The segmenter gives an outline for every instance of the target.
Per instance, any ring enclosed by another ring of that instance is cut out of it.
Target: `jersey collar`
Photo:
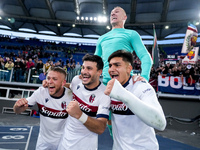
[[[130,80],[132,77],[133,76],[130,76],[127,82],[123,85],[122,85],[124,88],[128,85]]]
[[[101,82],[99,80],[99,85],[96,87],[92,89],[88,89],[84,84],[84,87],[86,90],[93,91],[97,89],[101,84]]]
[[[65,93],[65,90],[67,89],[64,88],[62,95],[58,97],[52,96],[50,94],[51,97],[55,99],[59,99],[63,97]]]

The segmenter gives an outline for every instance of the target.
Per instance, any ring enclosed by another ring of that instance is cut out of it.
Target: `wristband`
[[[88,116],[89,115],[86,115],[83,111],[82,114],[80,118],[78,120],[84,124],[87,120]]]

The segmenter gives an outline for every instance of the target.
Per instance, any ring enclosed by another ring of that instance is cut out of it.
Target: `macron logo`
[[[145,90],[142,92],[145,93],[148,91],[151,91],[151,89],[149,88]]]
[[[47,97],[45,100],[46,104],[49,100]]]

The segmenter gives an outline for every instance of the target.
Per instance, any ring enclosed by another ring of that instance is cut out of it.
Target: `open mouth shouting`
[[[48,88],[50,93],[54,92],[55,88],[55,86],[51,85],[50,84]]]
[[[118,79],[119,75],[117,74],[112,74],[110,75],[112,79]]]
[[[87,82],[91,77],[90,75],[82,74],[82,80],[83,82]]]
[[[115,17],[113,17],[112,20],[117,20],[117,18]]]

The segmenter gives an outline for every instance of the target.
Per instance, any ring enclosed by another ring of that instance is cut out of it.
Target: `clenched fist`
[[[79,103],[76,101],[71,101],[67,106],[66,110],[70,116],[75,117],[73,118],[79,119],[81,117],[82,113],[81,108],[80,110]]]
[[[105,89],[104,94],[109,96],[112,90],[115,80],[116,79],[112,79],[107,83],[106,90]]]
[[[22,106],[28,107],[28,101],[24,98],[20,99],[14,104],[19,107],[24,107]]]

